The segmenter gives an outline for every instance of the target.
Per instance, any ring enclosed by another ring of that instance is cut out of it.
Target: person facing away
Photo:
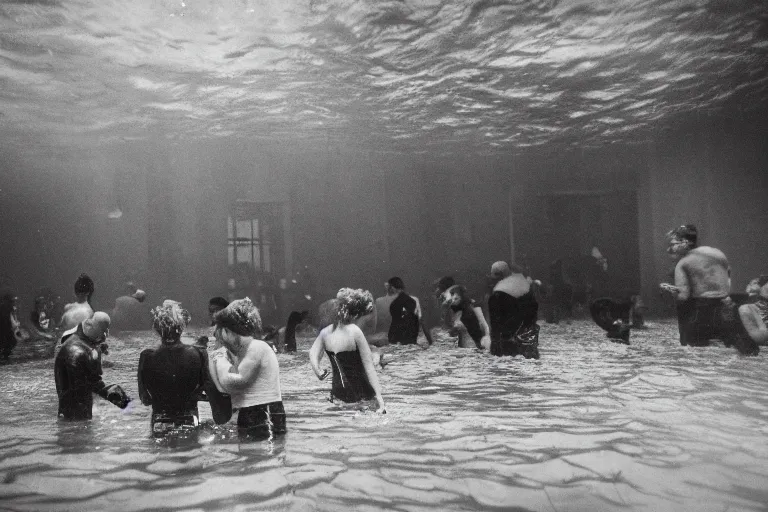
[[[110,324],[110,317],[105,312],[97,312],[91,317],[78,324],[77,328],[64,334],[62,346],[55,359],[54,368],[55,383],[59,402],[58,415],[66,420],[84,420],[92,418],[93,393],[94,393],[122,409],[127,407],[132,400],[118,384],[108,385],[102,380],[101,346],[107,338]]]
[[[230,394],[233,407],[239,409],[237,424],[241,434],[247,437],[265,438],[286,432],[286,416],[282,400],[277,356],[268,343],[254,337],[262,331],[261,315],[248,297],[232,301],[228,306],[214,315],[216,329],[215,333],[218,346],[211,354],[214,372],[212,376],[225,392]],[[229,359],[227,349],[237,357],[238,363],[234,365]]]
[[[151,422],[151,431],[154,436],[162,436],[171,429],[183,426],[195,427],[199,425],[199,415],[197,402],[203,398],[202,393],[210,391],[214,387],[208,371],[208,361],[207,352],[191,345],[186,345],[181,342],[181,335],[191,319],[189,314],[177,301],[167,300],[151,311],[153,329],[161,336],[160,346],[143,350],[140,355],[137,376],[139,396],[143,404],[152,407]]]
[[[538,303],[531,289],[531,283],[520,268],[515,263],[511,266],[502,260],[492,264],[491,275],[498,279],[488,300],[491,337],[491,345],[490,350],[493,355],[516,355],[521,354],[528,358],[539,358],[537,346],[522,346],[520,339],[516,336],[524,330],[535,329],[538,311]]]
[[[136,330],[145,329],[147,324],[148,311],[143,304],[146,298],[146,293],[142,290],[137,288],[130,283],[127,290],[128,294],[120,296],[115,299],[115,304],[111,316],[113,329],[126,330]]]
[[[370,347],[363,332],[354,322],[358,318],[371,312],[373,307],[373,298],[370,292],[361,289],[341,288],[336,297],[338,305],[335,322],[322,329],[310,350],[310,363],[315,374],[321,381],[327,377],[328,371],[320,372],[319,366],[324,352],[328,356],[333,371],[331,397],[349,403],[376,398],[378,405],[377,412],[386,413],[385,407]]]
[[[668,232],[669,246],[667,251],[676,263],[674,271],[674,285],[667,283],[660,283],[660,288],[676,297],[679,330],[681,345],[708,346],[711,339],[720,339],[727,345],[735,345],[739,352],[745,355],[756,355],[759,349],[755,343],[747,337],[740,335],[741,331],[736,321],[736,314],[733,302],[729,297],[731,285],[731,269],[725,254],[716,248],[698,245],[698,232],[693,224],[681,226]]]
[[[209,320],[211,328],[210,336],[206,335],[201,336],[196,340],[196,345],[202,348],[207,348],[209,341],[214,338],[213,333],[215,329],[215,324],[213,318],[215,314],[225,308],[229,305],[229,301],[223,297],[217,296],[210,299],[208,305]]]
[[[757,345],[768,345],[768,275],[761,275],[756,282],[758,289],[756,300],[752,303],[741,305],[738,310],[740,319],[747,334]]]
[[[392,277],[387,282],[387,294],[394,297],[389,306],[391,320],[388,332],[388,340],[390,344],[416,344],[420,328],[424,333],[429,345],[433,343],[430,333],[422,323],[422,314],[419,300],[405,292],[405,286],[402,279],[398,277]]]
[[[66,304],[59,325],[64,330],[70,330],[85,320],[91,317],[94,313],[90,303],[94,290],[94,282],[87,274],[82,273],[75,282],[74,289],[76,297],[76,302]]]

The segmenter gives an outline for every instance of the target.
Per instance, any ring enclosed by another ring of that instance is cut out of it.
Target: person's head
[[[182,333],[189,323],[191,319],[189,312],[181,307],[181,303],[171,300],[165,300],[162,305],[156,307],[151,310],[151,314],[153,319],[153,329],[160,335],[163,342],[175,342],[179,341]]]
[[[92,279],[86,274],[82,273],[77,279],[74,286],[74,291],[77,298],[79,302],[90,301],[92,295],[94,291],[94,283]]]
[[[307,320],[309,316],[309,312],[305,310],[300,312],[296,311],[292,311],[289,315],[287,322],[287,325],[292,325],[296,326]]]
[[[602,269],[603,271],[607,271],[608,267],[608,260],[603,255],[600,250],[597,246],[593,246],[590,253],[591,257],[595,259]]]
[[[511,270],[509,265],[504,261],[497,261],[492,264],[491,269],[491,277],[501,280],[511,275]]]
[[[250,338],[260,334],[262,329],[262,322],[259,312],[250,299],[246,297],[247,298],[235,300],[230,303],[224,308],[214,314],[213,319],[216,329],[216,337],[229,349],[235,351],[239,348],[240,344],[242,338]]]
[[[350,323],[359,318],[373,311],[373,296],[369,291],[360,289],[345,288],[341,288],[338,292],[336,297],[337,307],[336,313],[337,317],[337,323],[342,324]]]
[[[146,294],[143,290],[139,289],[137,289],[131,296],[135,299],[140,303],[144,302],[146,298]]]
[[[469,303],[469,296],[465,287],[460,285],[454,285],[443,292],[440,297],[442,305],[445,307],[450,307],[455,308],[464,307],[464,305]]]
[[[451,287],[455,285],[455,279],[451,276],[444,276],[434,282],[435,289],[436,293],[441,294]]]
[[[698,245],[698,237],[697,228],[691,224],[687,224],[671,230],[666,234],[669,241],[669,245],[667,251],[673,258],[678,258],[683,256]]]
[[[229,301],[222,297],[218,296],[210,299],[208,305],[208,310],[210,319],[213,325],[213,318],[216,313],[224,309],[229,305]]]
[[[126,295],[132,296],[138,289],[134,282],[133,281],[129,281],[125,283],[125,287]]]
[[[762,298],[768,299],[768,275],[762,275],[757,279],[757,284],[759,287],[758,295]]]
[[[109,315],[105,312],[97,311],[89,318],[82,322],[82,328],[85,336],[94,342],[100,343],[105,341],[109,333],[109,329],[111,322]]]
[[[400,292],[405,290],[405,286],[403,280],[398,277],[391,277],[385,284],[386,290],[389,295],[394,295]]]

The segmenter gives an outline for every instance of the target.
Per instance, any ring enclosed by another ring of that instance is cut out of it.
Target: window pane
[[[253,238],[257,240],[260,236],[260,231],[259,220],[257,219],[252,219],[253,225]]]
[[[271,257],[270,250],[271,246],[268,244],[264,244],[262,248],[264,258],[263,267],[263,271],[267,272],[271,272]]]
[[[245,238],[250,239],[252,236],[251,228],[251,224],[250,220],[237,220],[237,238]]]
[[[231,266],[235,264],[234,255],[235,254],[234,247],[233,245],[229,245],[228,248],[228,261],[230,266]]]
[[[238,263],[246,263],[250,265],[252,261],[251,256],[251,249],[250,245],[238,245],[237,250],[237,259]]]
[[[234,238],[233,237],[232,217],[228,217],[227,220],[228,239]]]

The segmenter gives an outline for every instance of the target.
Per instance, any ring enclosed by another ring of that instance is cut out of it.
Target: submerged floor
[[[126,413],[98,399],[91,424],[58,424],[51,359],[0,367],[0,510],[138,510],[149,509],[310,511],[315,510],[533,510],[537,511],[612,510],[681,511],[764,510],[768,499],[768,377],[764,355],[746,359],[721,346],[699,349],[680,347],[671,321],[651,324],[649,330],[633,332],[632,346],[611,344],[597,327],[583,321],[569,325],[542,325],[540,361],[491,357],[472,350],[454,348],[445,335],[430,349],[398,347],[386,349],[392,362],[380,373],[388,415],[335,406],[327,401],[330,383],[315,380],[305,352],[312,340],[300,339],[301,354],[279,356],[285,408],[289,416],[289,434],[272,442],[240,444],[231,429],[206,426],[195,439],[158,443],[148,437],[149,409],[139,404]],[[110,344],[112,368],[105,370],[105,381],[122,384],[137,398],[136,371],[140,350],[157,342],[153,332],[119,334]],[[210,421],[210,409],[202,406],[203,418]]]

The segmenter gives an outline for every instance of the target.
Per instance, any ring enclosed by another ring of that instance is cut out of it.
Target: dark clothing
[[[471,303],[466,305],[451,306],[451,309],[456,312],[461,311],[461,315],[460,320],[467,330],[468,333],[475,343],[478,348],[481,348],[481,341],[484,333],[476,313],[474,310],[475,304],[473,300]]]
[[[196,346],[191,346],[179,343],[163,343],[159,347],[143,350],[140,355],[138,370],[138,381],[139,395],[143,404],[152,406],[153,425],[156,420],[165,423],[188,424],[191,417],[198,418],[197,401],[207,399],[208,393],[214,394],[215,385],[209,376],[207,351]],[[221,423],[215,414],[214,419],[217,423]],[[206,391],[206,396],[201,395]]]
[[[14,331],[13,323],[11,317],[13,313],[13,303],[0,303],[0,355],[4,359],[8,359],[10,355],[17,343],[16,333]]]
[[[241,432],[248,437],[259,438],[269,438],[275,435],[283,434],[287,432],[286,421],[286,416],[282,401],[277,401],[269,403],[257,405],[243,408],[239,410],[237,425]]]
[[[608,297],[602,297],[592,301],[590,305],[590,312],[595,323],[606,331],[607,337],[613,341],[629,344],[629,340],[630,330],[629,325],[632,314],[633,304],[633,300],[618,300]]]
[[[759,351],[757,344],[747,335],[738,315],[737,306],[730,300],[719,298],[693,298],[677,303],[677,311],[681,345],[702,346],[708,346],[712,339],[720,339],[728,346],[734,345],[741,354],[748,355],[757,355]]]
[[[538,326],[536,325],[538,312],[538,304],[531,290],[519,297],[514,297],[502,291],[494,291],[489,298],[489,309],[491,337],[491,353],[498,356],[523,354],[526,358],[538,358]]]
[[[119,386],[107,386],[102,379],[101,353],[97,344],[84,335],[81,324],[76,331],[68,335],[55,360],[54,370],[56,387],[59,400],[59,415],[70,420],[92,419],[93,392],[121,408],[125,408],[130,400]]]
[[[391,303],[389,308],[391,317],[391,322],[388,334],[388,340],[390,344],[416,344],[419,331],[419,318],[417,312],[417,303],[414,299],[404,292],[400,292],[396,298]]]
[[[369,382],[358,350],[345,351],[336,353],[325,350],[331,363],[333,373],[331,397],[349,403],[357,402],[363,400],[369,400],[375,397],[375,392]]]

